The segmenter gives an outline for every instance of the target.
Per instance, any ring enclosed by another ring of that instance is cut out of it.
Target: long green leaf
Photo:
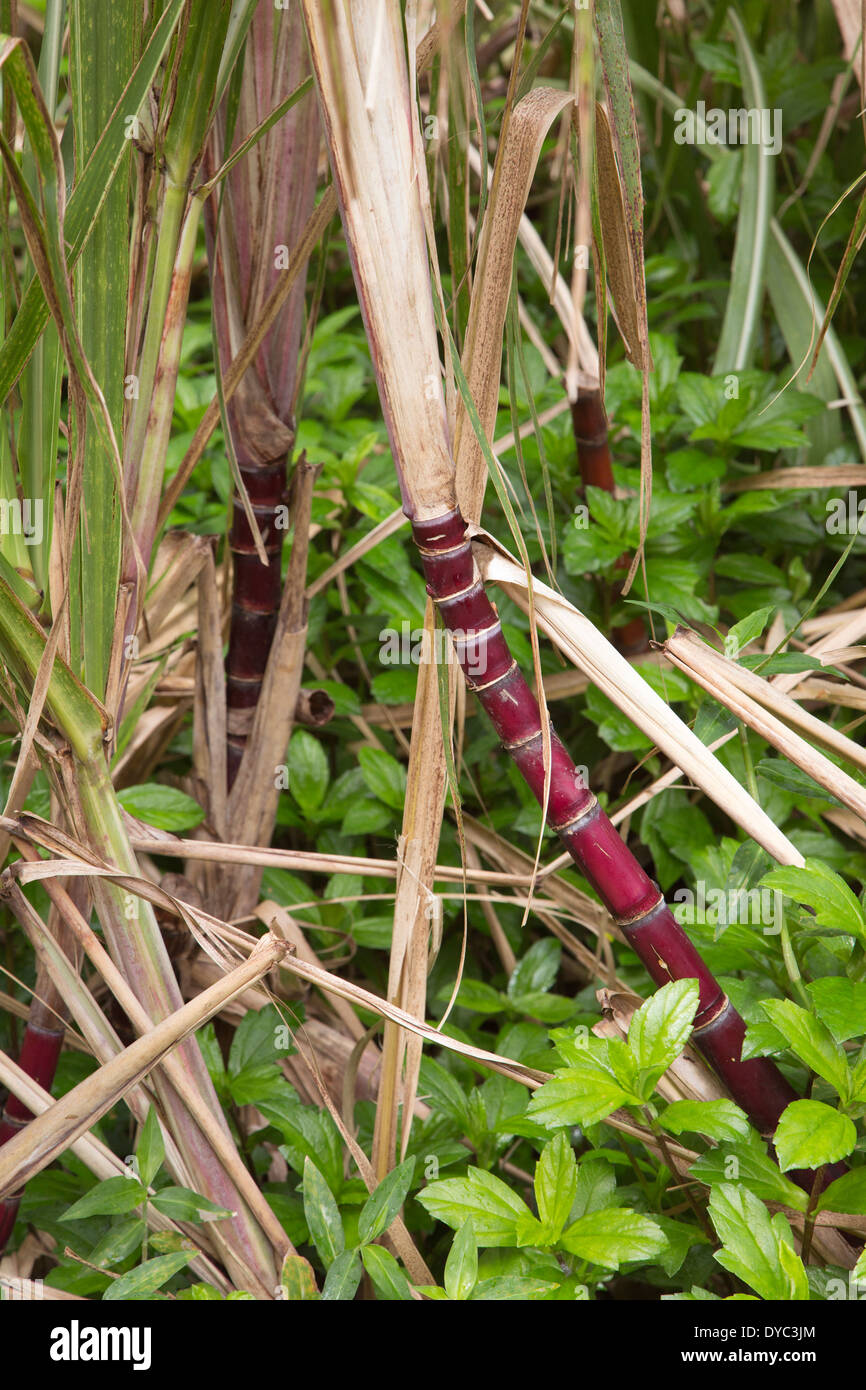
[[[155,78],[186,0],[169,0],[97,146],[70,196],[64,226],[69,268],[74,266],[93,229],[97,217],[128,147],[129,116],[140,111]],[[38,278],[34,276],[28,287],[8,335],[0,348],[0,403],[4,402],[19,376],[49,318],[48,304]]]
[[[764,290],[764,269],[772,208],[773,174],[773,157],[766,154],[763,145],[753,141],[744,147],[740,205],[729,292],[713,370],[717,373],[742,371],[751,364],[758,327]],[[732,7],[728,17],[734,32],[746,103],[750,109],[764,111],[767,103],[762,77],[743,24]]]

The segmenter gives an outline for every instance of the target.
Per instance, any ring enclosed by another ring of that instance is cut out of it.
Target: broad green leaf
[[[149,1187],[161,1167],[165,1157],[165,1147],[161,1130],[155,1108],[151,1105],[136,1149],[139,1178],[145,1187]]]
[[[806,986],[816,1013],[839,1044],[843,1043],[855,1037],[866,1035],[866,982],[850,980],[843,977],[832,976],[814,981]]]
[[[154,827],[175,832],[193,828],[201,823],[204,818],[204,811],[198,802],[178,789],[156,783],[149,783],[124,789],[117,793],[118,800],[123,808],[132,816]]]
[[[747,1138],[750,1128],[749,1122],[743,1111],[732,1100],[721,1099],[709,1101],[681,1100],[669,1104],[659,1117],[659,1124],[669,1132],[677,1135],[687,1132],[698,1133],[716,1141],[734,1140]]]
[[[791,1300],[808,1299],[808,1286],[802,1262],[792,1249],[789,1230],[783,1220],[778,1223],[772,1221],[763,1203],[744,1186],[724,1183],[712,1188],[709,1205],[709,1213],[722,1245],[714,1257],[726,1269],[741,1279],[761,1297],[768,1300]],[[782,1260],[782,1248],[786,1244],[793,1259]]]
[[[364,746],[359,753],[359,761],[366,785],[375,796],[392,809],[401,810],[404,804],[406,784],[406,771],[402,764],[384,750]]]
[[[816,1169],[821,1165],[834,1162],[847,1156],[857,1144],[857,1130],[852,1120],[830,1106],[814,1100],[799,1100],[790,1103],[782,1114],[774,1135],[774,1144],[778,1156],[780,1168],[784,1171],[794,1168]]]
[[[773,1026],[783,1035],[791,1049],[806,1066],[831,1084],[843,1100],[847,1102],[849,1090],[849,1072],[845,1056],[827,1028],[804,1009],[790,1000],[764,1000],[761,1007]]]
[[[303,1184],[304,1213],[313,1243],[325,1265],[329,1267],[344,1250],[345,1242],[342,1222],[337,1204],[323,1175],[311,1158],[307,1156],[304,1163]]]
[[[112,1283],[103,1296],[103,1301],[147,1300],[154,1294],[177,1273],[188,1265],[193,1256],[192,1252],[178,1252],[173,1254],[158,1256],[145,1262]]]
[[[513,1000],[520,996],[536,992],[544,992],[550,989],[556,979],[561,958],[562,948],[560,943],[552,937],[546,937],[533,944],[526,953],[517,963],[510,977],[507,990],[508,996]]]
[[[735,1182],[742,1185],[763,1201],[773,1201],[800,1211],[806,1210],[807,1198],[803,1190],[784,1175],[760,1145],[740,1143],[718,1147],[703,1155],[690,1167],[690,1173],[700,1181],[708,1185]]]
[[[282,1026],[281,1016],[274,1005],[269,1004],[260,1010],[249,1010],[242,1019],[233,1036],[229,1055],[228,1070],[234,1077],[252,1064],[278,1061],[280,1056],[286,1055],[285,1051],[277,1052],[276,1047],[277,1030]]]
[[[478,1274],[478,1247],[471,1218],[467,1219],[459,1228],[454,1238],[446,1263],[444,1275],[444,1286],[449,1298],[458,1301],[463,1301],[469,1297],[476,1283]]]
[[[581,1259],[609,1268],[618,1268],[622,1263],[651,1260],[666,1247],[666,1238],[656,1223],[646,1216],[626,1209],[609,1208],[582,1216],[563,1233],[560,1239],[561,1246]]]
[[[280,1282],[284,1298],[288,1301],[315,1301],[320,1297],[312,1267],[307,1260],[296,1254],[290,1254],[285,1257],[281,1271]]]
[[[559,1286],[555,1283],[522,1276],[502,1276],[494,1278],[481,1280],[476,1284],[470,1297],[470,1301],[526,1301],[535,1300],[553,1291]]]
[[[411,1287],[398,1262],[388,1250],[378,1245],[365,1245],[360,1252],[364,1267],[371,1279],[380,1298],[385,1301],[413,1301]]]
[[[577,1186],[572,1212],[575,1220],[586,1215],[613,1205],[616,1186],[615,1170],[606,1160],[589,1154],[580,1161]]]
[[[221,1207],[210,1199],[185,1187],[179,1186],[169,1186],[159,1190],[151,1200],[151,1204],[164,1214],[176,1221],[181,1221],[195,1224],[229,1218],[233,1214],[231,1210]]]
[[[829,1185],[821,1195],[817,1205],[818,1211],[827,1210],[862,1215],[866,1214],[866,1167],[860,1167],[842,1175]]]
[[[732,656],[736,660],[740,650],[744,649],[747,645],[761,635],[774,610],[768,606],[756,610],[732,626],[727,633],[725,644],[726,654]]]
[[[456,1230],[460,1228],[467,1219],[471,1219],[478,1245],[482,1247],[510,1246],[515,1244],[517,1225],[520,1220],[531,1216],[529,1209],[519,1196],[508,1185],[491,1173],[471,1167],[465,1177],[439,1180],[418,1191],[417,1199],[431,1215]]]
[[[309,815],[318,811],[324,799],[330,776],[327,757],[321,742],[306,730],[300,729],[295,732],[290,742],[288,758],[290,792],[302,811]]]
[[[141,1183],[134,1177],[117,1176],[105,1180],[99,1183],[76,1202],[63,1214],[63,1221],[78,1220],[97,1215],[115,1215],[131,1211],[143,1203],[147,1195]]]
[[[788,897],[812,909],[817,925],[848,933],[866,942],[866,918],[861,904],[842,878],[831,870],[819,859],[807,858],[804,867],[786,867],[773,870],[762,881],[762,886],[780,890]]]
[[[135,1217],[112,1225],[106,1235],[88,1255],[90,1263],[101,1268],[107,1268],[121,1261],[141,1246],[146,1230],[146,1221],[141,1217]]]
[[[534,1189],[540,1221],[554,1232],[554,1240],[568,1220],[577,1191],[578,1171],[574,1152],[564,1130],[554,1137],[544,1148],[536,1164],[534,1179]]]
[[[358,1229],[358,1240],[361,1245],[374,1240],[388,1229],[397,1216],[408,1194],[414,1172],[415,1158],[410,1157],[393,1169],[378,1185],[365,1204],[359,1216]]]
[[[660,1077],[681,1052],[691,1034],[693,1021],[699,1003],[699,988],[696,980],[684,979],[671,982],[660,989],[633,1015],[629,1028],[628,1043],[637,1064],[644,1074],[642,1087],[644,1098],[648,1099]]]
[[[614,1110],[626,1103],[636,1102],[637,1098],[623,1089],[613,1075],[589,1055],[579,1068],[574,1067],[556,1071],[553,1079],[534,1091],[527,1108],[527,1116],[550,1129],[577,1124],[584,1126],[603,1120]]]
[[[344,1250],[333,1262],[329,1268],[321,1294],[322,1301],[352,1301],[364,1271],[357,1250]]]

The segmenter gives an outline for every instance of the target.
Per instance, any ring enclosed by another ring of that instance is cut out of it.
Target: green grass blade
[[[764,271],[773,199],[773,156],[766,154],[763,145],[754,141],[744,146],[740,206],[728,298],[713,369],[715,374],[744,370],[751,364],[764,294]],[[728,16],[734,32],[743,84],[745,105],[752,110],[765,111],[767,100],[760,71],[743,24],[732,8]]]
[[[155,78],[184,5],[184,0],[170,0],[153,31],[142,56],[96,148],[70,196],[65,221],[68,266],[74,266],[87,240],[119,166],[128,149],[128,117],[139,112]],[[0,347],[0,402],[4,402],[19,376],[49,318],[49,310],[38,277],[31,280],[9,333]]]
[[[101,389],[116,437],[122,434],[129,264],[128,208],[130,153],[126,153],[120,165],[77,266],[75,304],[80,342]],[[121,519],[114,468],[99,439],[90,431],[85,444],[83,463],[83,511],[77,544],[80,591],[72,594],[72,628],[80,627],[84,681],[100,698],[104,695],[112,640],[121,550]],[[139,8],[136,0],[72,0],[70,31],[70,78],[77,164],[83,167],[91,156],[134,67]]]

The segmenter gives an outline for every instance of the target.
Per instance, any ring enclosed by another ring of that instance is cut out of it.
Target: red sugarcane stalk
[[[233,784],[241,763],[247,738],[248,711],[254,710],[258,701],[278,616],[282,588],[281,556],[284,531],[277,527],[278,509],[287,507],[286,460],[284,456],[263,465],[239,462],[240,470],[268,559],[268,564],[261,564],[246,514],[238,494],[233,494],[233,518],[229,537],[234,577],[229,644],[226,663],[227,741],[227,774],[229,788]]]
[[[63,1002],[46,973],[40,969],[18,1062],[22,1070],[45,1090],[50,1090],[64,1041]],[[16,1096],[10,1095],[0,1118],[0,1147],[28,1124],[33,1115]],[[15,1226],[22,1193],[8,1195],[0,1204],[0,1254],[2,1254]]]
[[[638,863],[582,779],[563,744],[551,729],[548,822],[597,893],[657,985],[686,977],[698,980],[699,1004],[694,1025],[694,1041],[762,1135],[771,1136],[785,1107],[798,1096],[772,1061],[763,1058],[741,1061],[745,1024],[671,912],[659,890]],[[475,565],[465,522],[456,508],[432,520],[411,520],[430,594],[453,638],[456,655],[467,683],[491,719],[500,738],[540,805],[545,803],[544,741],[539,705],[511,655],[498,618]]]
[[[595,486],[613,495],[615,488],[609,445],[608,423],[600,389],[581,389],[576,400],[570,403],[582,487]],[[643,618],[637,617],[613,629],[611,637],[620,652],[628,656],[635,655],[647,649],[647,636]],[[616,569],[628,569],[629,557],[623,554],[617,562]]]

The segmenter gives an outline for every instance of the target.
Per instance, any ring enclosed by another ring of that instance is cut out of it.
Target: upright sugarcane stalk
[[[421,140],[415,104],[409,86],[400,13],[388,12],[372,32],[361,0],[305,0],[305,12],[340,208],[402,494],[431,595],[452,638],[463,676],[491,719],[503,743],[570,855],[597,892],[656,983],[695,977],[700,988],[694,1040],[761,1132],[769,1135],[796,1093],[768,1059],[740,1060],[745,1024],[663,900],[662,894],[625,845],[553,731],[544,729],[538,704],[513,659],[478,572],[456,496],[454,466],[444,407],[418,176]]]
[[[226,673],[227,729],[227,779],[230,788],[238,774],[276,626],[282,588],[281,559],[285,528],[287,462],[295,443],[294,413],[305,294],[305,274],[301,275],[227,408],[228,426],[243,485],[261,537],[258,544],[240,494],[235,490],[229,541],[233,566],[233,589]],[[221,368],[225,373],[278,278],[283,257],[293,250],[314,204],[320,129],[312,92],[288,112],[227,175],[220,193],[206,204],[205,222],[212,275],[214,327]],[[250,27],[233,131],[228,132],[226,105],[219,112],[206,152],[206,168],[213,171],[226,159],[309,74],[302,17],[298,6],[275,18],[271,0],[261,0]]]
[[[571,412],[582,490],[592,485],[614,495],[615,487],[609,441],[608,421],[599,384],[586,389],[581,388],[576,398],[571,401]],[[646,625],[640,616],[612,629],[611,638],[623,655],[634,655],[647,649]],[[617,570],[629,569],[629,557],[623,554],[616,563]]]

